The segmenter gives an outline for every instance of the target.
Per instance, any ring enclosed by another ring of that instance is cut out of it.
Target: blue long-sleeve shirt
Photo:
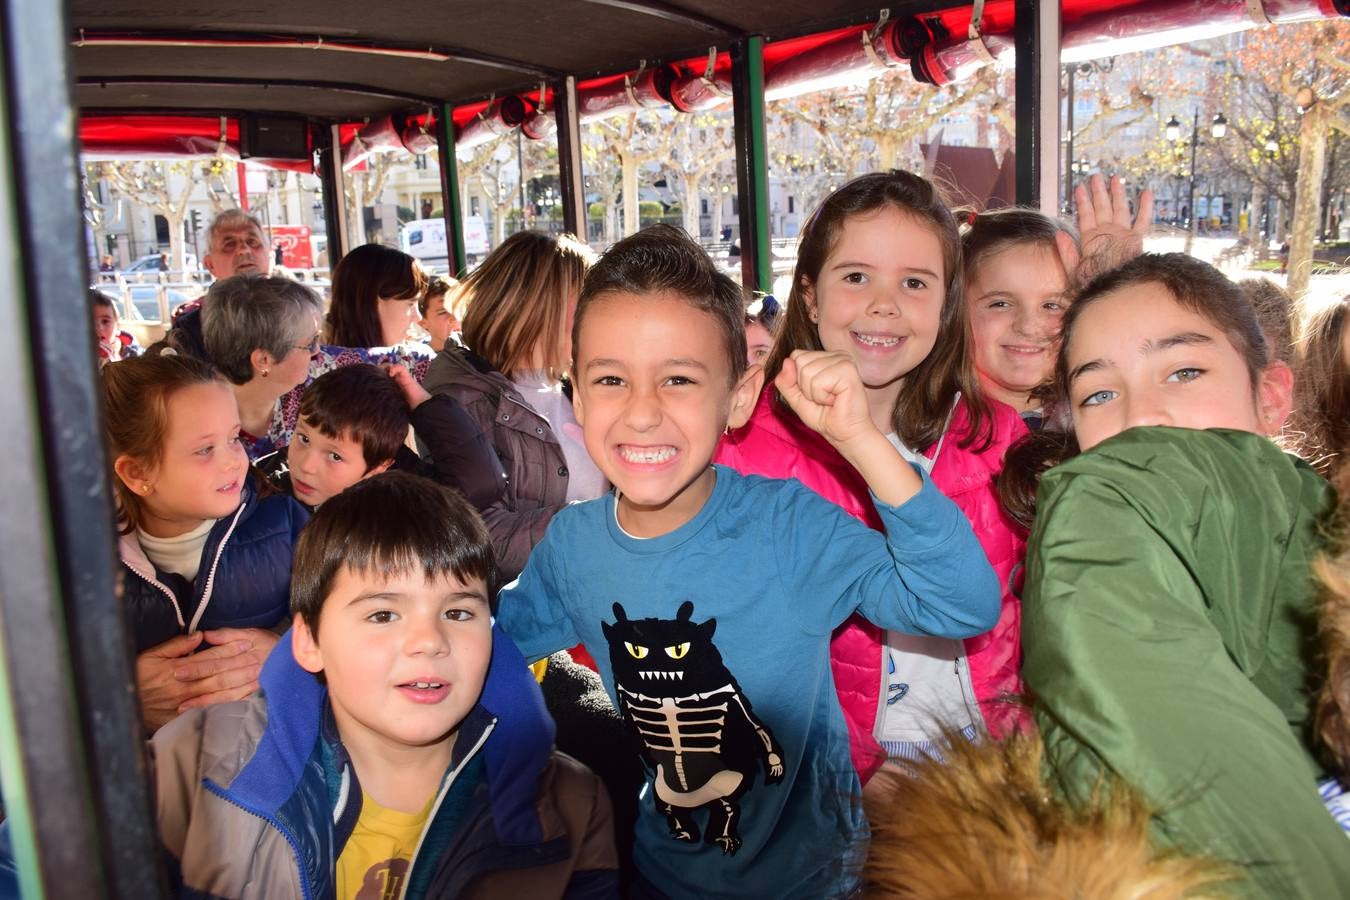
[[[611,698],[643,742],[648,780],[643,792],[635,853],[643,877],[671,897],[830,897],[845,893],[855,883],[867,833],[859,802],[861,794],[829,665],[829,635],[855,610],[883,628],[959,639],[989,630],[998,618],[1000,586],[963,514],[926,479],[920,492],[899,508],[875,502],[887,534],[874,532],[797,482],[744,476],[718,465],[713,493],[696,517],[671,533],[650,539],[633,538],[618,526],[613,495],[569,507],[556,516],[518,581],[502,592],[498,620],[531,661],[581,641],[595,659]]]

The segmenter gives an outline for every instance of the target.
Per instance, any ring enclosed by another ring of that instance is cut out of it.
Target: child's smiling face
[[[938,335],[945,294],[943,247],[933,226],[898,208],[886,207],[875,212],[847,218],[814,284],[807,286],[803,295],[814,320],[823,349],[847,353],[855,362],[866,388],[887,398],[880,405],[890,410],[906,376],[932,352]]]
[[[715,477],[709,463],[725,427],[743,425],[753,405],[760,372],[756,368],[735,384],[726,341],[713,314],[699,310],[678,294],[640,295],[613,292],[589,302],[575,348],[575,410],[589,455],[618,491],[618,521],[632,535],[647,537],[667,533],[692,519],[710,496]]]
[[[172,537],[188,532],[205,520],[225,517],[237,510],[249,461],[240,441],[237,405],[232,388],[220,381],[190,385],[172,393],[165,407],[167,426],[160,461],[138,477],[124,478],[130,488],[142,495],[144,506],[142,528],[155,537]]]
[[[1055,247],[1023,243],[993,253],[981,261],[973,278],[965,286],[972,331],[974,364],[984,387],[997,399],[1019,409],[1030,408],[1029,392],[1051,376],[1060,333],[1061,318],[1068,305],[1066,294],[1067,276]]]

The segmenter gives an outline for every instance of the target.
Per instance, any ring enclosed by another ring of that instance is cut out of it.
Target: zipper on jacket
[[[988,733],[988,725],[984,718],[982,709],[975,695],[967,657],[964,655],[954,658],[954,671],[961,689],[961,693],[972,723],[979,730]]]
[[[197,630],[197,626],[204,613],[212,595],[215,574],[226,544],[238,524],[248,502],[243,500],[237,510],[233,520],[219,544],[211,566],[209,570],[202,597],[197,605],[197,609],[188,628],[189,633]]]
[[[240,809],[264,821],[281,834],[291,848],[297,868],[303,900],[311,900],[313,893],[303,861],[303,857],[296,838],[273,817],[251,808],[229,795],[225,790],[208,779],[203,779],[203,783],[208,790]]]
[[[123,560],[124,565],[136,575],[152,586],[163,592],[170,600],[174,610],[176,618],[180,628],[187,628],[182,615],[181,606],[175,594],[165,585],[152,576],[146,574],[135,567],[131,562]]]
[[[471,759],[475,757],[495,728],[498,719],[494,717],[470,750],[463,758],[458,766],[447,774],[438,792],[434,803],[428,815],[409,863],[408,874],[398,896],[398,900],[405,900],[420,852],[438,811],[458,775]]]

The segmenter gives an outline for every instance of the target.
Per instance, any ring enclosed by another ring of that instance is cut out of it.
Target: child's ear
[[[1258,411],[1264,433],[1273,436],[1279,432],[1291,411],[1293,402],[1294,376],[1290,366],[1280,360],[1266,366],[1258,378],[1257,393]]]
[[[149,472],[141,463],[128,455],[122,454],[117,457],[113,464],[114,472],[124,485],[134,493],[140,494],[146,492],[142,490],[150,481]]]
[[[808,316],[813,323],[818,321],[817,307],[813,282],[803,275],[800,281],[801,293],[800,295],[808,314]]]
[[[296,613],[293,617],[293,622],[291,630],[291,644],[293,657],[302,668],[313,674],[317,674],[324,669],[322,656],[316,637],[300,614]]]
[[[360,480],[364,480],[378,474],[385,472],[396,461],[392,458],[385,460],[373,467],[363,474]]]
[[[728,428],[739,428],[747,422],[756,404],[764,382],[764,367],[759,363],[750,366],[742,376],[734,390],[727,424]]]
[[[572,382],[572,402],[575,420],[579,427],[584,427],[584,409],[582,397],[582,393],[574,379]]]

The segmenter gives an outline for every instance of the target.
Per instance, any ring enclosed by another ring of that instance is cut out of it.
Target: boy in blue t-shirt
[[[871,488],[887,534],[878,534],[796,482],[745,477],[710,462],[724,428],[744,424],[760,391],[761,370],[747,368],[741,292],[682,231],[657,225],[616,244],[586,276],[573,323],[575,412],[589,453],[616,489],[611,496],[568,507],[556,517],[519,578],[501,596],[499,621],[531,661],[583,641],[618,708],[640,741],[647,775],[636,832],[637,896],[824,898],[852,893],[868,834],[829,663],[830,632],[856,610],[881,627],[959,639],[992,627],[999,612],[999,586],[963,514],[896,451],[872,423],[858,371],[843,353],[797,352],[776,381],[785,400],[859,469]]]

